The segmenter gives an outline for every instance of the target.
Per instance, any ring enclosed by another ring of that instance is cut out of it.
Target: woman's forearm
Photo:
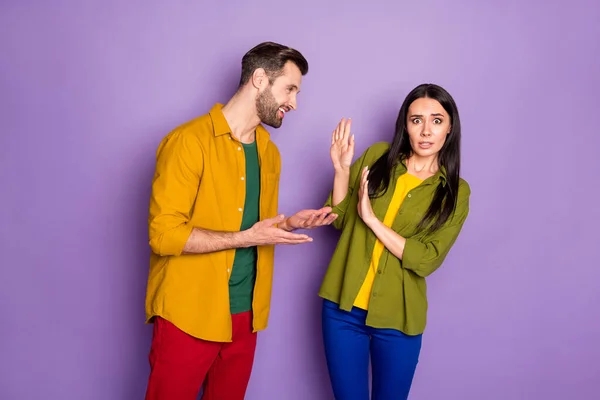
[[[335,171],[333,191],[332,198],[332,206],[334,207],[338,205],[346,196],[348,192],[350,171],[349,169],[336,169]]]
[[[399,259],[401,260],[403,256],[404,250],[406,243],[406,239],[385,225],[380,221],[376,218],[369,221],[364,221],[367,225],[374,233],[379,240],[387,249]]]

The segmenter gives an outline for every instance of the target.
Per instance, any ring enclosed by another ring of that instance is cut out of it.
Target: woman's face
[[[451,129],[451,122],[450,117],[440,103],[436,100],[428,98],[419,98],[410,105],[408,111],[406,124],[411,146],[414,153],[421,157],[428,157],[437,155],[443,146]]]

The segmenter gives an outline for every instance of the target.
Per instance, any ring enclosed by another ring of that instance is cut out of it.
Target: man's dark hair
[[[242,59],[242,70],[240,82],[240,87],[248,82],[255,70],[259,68],[263,68],[269,78],[271,85],[275,79],[282,74],[284,65],[289,61],[293,62],[299,69],[302,75],[308,74],[308,62],[300,52],[292,48],[273,42],[264,42],[259,44],[247,52]]]

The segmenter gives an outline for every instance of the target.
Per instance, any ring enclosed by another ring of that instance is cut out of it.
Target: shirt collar
[[[444,186],[445,186],[447,182],[447,172],[444,166],[440,166],[437,172],[431,177],[426,180],[432,180],[432,183],[437,183],[441,181],[443,187]],[[407,172],[406,160],[404,158],[400,163],[401,167],[401,171],[400,171],[402,174]]]
[[[209,114],[213,123],[213,132],[215,137],[221,136],[227,134],[231,134],[231,130],[225,117],[222,111],[223,104],[217,103],[211,108]],[[256,141],[261,142],[266,141],[270,139],[270,135],[268,131],[260,124],[256,128]]]

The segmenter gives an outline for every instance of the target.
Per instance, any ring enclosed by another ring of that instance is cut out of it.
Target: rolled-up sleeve
[[[339,215],[332,224],[336,229],[342,229],[345,218],[346,211],[352,195],[353,190],[350,186],[344,199],[339,203],[335,206],[332,206],[332,192],[330,192],[329,196],[324,206],[325,207],[332,207],[332,213]]]
[[[435,232],[425,240],[412,238],[407,238],[403,252],[402,263],[402,267],[412,271],[419,276],[423,277],[427,277],[440,267],[459,235],[469,212],[469,206],[470,190],[467,185],[461,194],[459,190],[459,202],[456,208],[454,216],[447,222],[447,224]]]
[[[176,131],[170,135],[162,142],[157,151],[156,166],[152,187],[149,210],[149,243],[153,252],[162,256],[172,255],[177,256],[181,254],[194,226],[189,225],[190,215],[196,196],[203,170],[203,152],[199,141],[192,132]]]

